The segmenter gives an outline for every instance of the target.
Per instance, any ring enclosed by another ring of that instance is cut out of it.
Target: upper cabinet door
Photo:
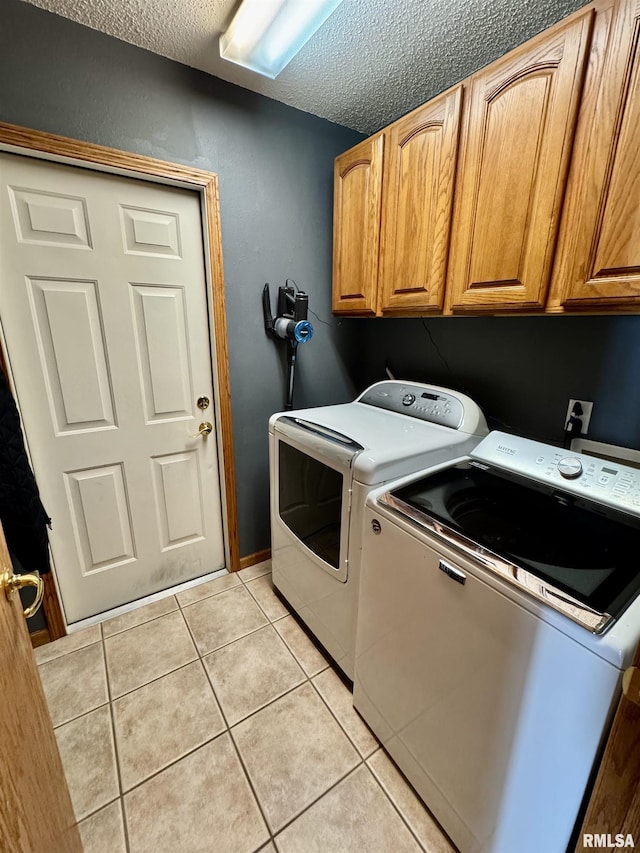
[[[453,234],[449,287],[450,309],[457,311],[536,309],[544,306],[556,241],[560,213],[593,16],[591,10],[514,51],[473,77],[461,148],[461,166]]]
[[[336,159],[334,170],[334,241],[333,264],[333,313],[377,314],[378,255],[379,249],[383,154],[384,139],[382,133],[364,141]]]
[[[462,96],[462,86],[432,101],[393,124],[386,132],[386,139],[380,270],[381,307],[383,312],[417,310],[421,312],[438,311],[442,309],[449,250]]]
[[[568,209],[571,213],[563,224],[563,237],[553,281],[563,294],[561,302],[568,307],[617,307],[640,301],[640,0],[623,0],[616,4],[598,99],[589,132],[576,147],[569,190]]]

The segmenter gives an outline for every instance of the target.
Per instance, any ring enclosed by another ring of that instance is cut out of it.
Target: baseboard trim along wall
[[[270,559],[271,557],[271,552],[270,547],[253,553],[244,557],[241,557],[239,561],[239,566],[240,570],[247,568],[251,566]]]

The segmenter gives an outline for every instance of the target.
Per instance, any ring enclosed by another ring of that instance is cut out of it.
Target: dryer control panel
[[[543,483],[554,486],[564,492],[585,498],[625,512],[640,516],[640,470],[618,463],[548,445],[493,430],[469,455],[477,465],[498,468]]]
[[[463,427],[465,409],[463,402],[466,398],[462,395],[454,395],[451,391],[435,386],[429,386],[419,383],[407,383],[392,380],[371,385],[356,401],[458,430]]]

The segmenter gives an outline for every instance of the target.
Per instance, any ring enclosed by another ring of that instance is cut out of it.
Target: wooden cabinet
[[[338,158],[335,173],[334,265],[334,312],[361,315],[553,313],[584,311],[640,311],[640,0],[597,0]]]
[[[594,112],[585,116],[586,132],[578,137],[574,154],[562,235],[554,277],[554,287],[559,295],[559,302],[567,308],[620,309],[640,302],[640,0],[623,0],[616,4],[608,41],[601,83]]]
[[[589,10],[517,49],[471,78],[462,141],[448,287],[448,307],[454,312],[533,310],[544,308],[555,248],[560,214],[594,11]]]
[[[378,294],[378,272],[383,155],[384,139],[382,133],[364,141],[336,159],[334,170],[334,243],[333,266],[333,313],[356,313],[362,315],[373,315],[377,314]]]
[[[382,227],[379,282],[381,309],[383,313],[418,310],[422,313],[442,310],[449,249],[463,87],[459,86],[414,111],[392,125],[385,132],[385,158],[382,203]]]

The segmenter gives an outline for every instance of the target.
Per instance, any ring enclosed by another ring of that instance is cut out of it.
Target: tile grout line
[[[240,576],[243,583],[247,583],[260,577],[263,577],[268,574],[272,574],[272,569],[271,567],[261,574],[250,578],[246,578],[241,577],[244,571],[253,567],[247,567],[247,569],[240,570],[239,572],[232,574],[237,574]],[[272,562],[270,560],[263,562]],[[259,563],[253,565],[260,565]]]
[[[256,604],[261,610],[265,616],[271,624],[283,618],[291,614],[287,607],[287,613],[280,616],[275,619],[271,619],[264,607],[248,586],[251,582],[260,579],[255,577],[252,581],[245,582],[245,588],[249,593]],[[277,598],[274,593],[274,597],[278,603],[282,604],[278,598]]]
[[[361,757],[363,762],[366,762],[368,757],[374,753],[381,746],[380,742],[376,739],[378,746],[367,756],[363,756],[354,739],[349,733],[345,726],[341,721],[329,703],[324,697],[312,679],[316,677],[322,673],[318,673],[314,677],[309,679],[312,686],[319,697],[332,716],[355,750],[357,754]],[[326,670],[321,671],[325,672]]]
[[[245,722],[275,702],[294,692],[308,682],[342,732],[353,747],[359,762],[317,798],[296,815],[280,829],[283,829],[310,807],[361,764],[366,764],[368,757],[363,757],[346,729],[322,695],[314,683],[312,679],[321,673],[316,673],[312,676],[308,675],[298,662],[284,639],[276,631],[275,633],[285,646],[296,662],[299,667],[304,679],[260,707],[255,709],[244,717],[230,725],[226,714],[214,688],[207,668],[204,664],[204,658],[212,655],[217,649],[181,666],[114,699],[110,698],[107,703],[110,708],[110,717],[113,737],[119,788],[120,792],[118,799],[121,801],[121,805],[125,830],[125,837],[128,845],[128,828],[126,820],[126,812],[124,808],[124,796],[132,792],[174,765],[213,741],[225,733],[229,734],[242,767],[270,835],[270,840],[275,842],[275,838],[271,831],[270,826],[263,811],[262,805],[233,735],[232,729],[240,724]],[[192,749],[179,756],[129,788],[125,792],[121,778],[119,754],[115,729],[115,722],[113,712],[113,703],[143,688],[196,662],[196,659],[201,664],[225,725],[225,729],[200,743]],[[115,801],[115,799],[100,807],[81,819],[83,820],[101,810]],[[219,648],[224,648],[257,632],[253,631]],[[110,684],[108,677],[108,670],[105,666],[108,694],[111,695]],[[272,624],[260,627],[258,631],[269,627],[275,631]],[[185,619],[190,636],[193,640],[193,636]],[[83,714],[73,719],[78,719],[87,714]],[[103,645],[103,658],[106,652]],[[332,668],[329,663],[328,668]],[[92,709],[89,713],[96,709]]]
[[[308,673],[303,664],[288,641],[275,627],[275,623],[272,623],[281,640],[283,641],[300,666],[308,677],[310,679],[315,677],[328,668],[332,668],[332,666],[323,653],[314,644],[314,650],[320,654],[326,665],[312,674]],[[276,621],[281,621],[289,617],[284,617]],[[294,622],[297,626],[297,623],[294,618]],[[305,633],[305,638],[308,639],[308,638]],[[291,614],[288,616],[293,618]]]
[[[122,793],[122,799],[138,789],[181,761],[189,757],[202,748],[208,745],[226,733],[228,730],[224,730],[210,737],[201,743],[194,747],[138,782]]]
[[[418,844],[421,850],[426,850],[400,810],[386,791],[371,768],[368,766],[368,759],[379,749],[383,747],[376,737],[377,747],[372,752],[367,755],[363,755],[353,738],[332,707],[316,685],[314,679],[328,668],[335,672],[334,666],[331,663],[324,669],[312,676],[308,675],[283,637],[276,631],[285,644],[307,677],[306,678],[332,717],[353,747],[360,761],[354,768],[326,791],[318,798],[278,831],[278,835],[281,832],[323,796],[344,779],[349,773],[354,772],[359,766],[363,764],[374,779],[376,783],[383,795],[389,802]],[[261,708],[234,724],[237,725],[252,716],[259,711],[263,709],[273,702],[276,701],[304,684],[304,682],[296,686],[280,696],[275,698]],[[253,598],[259,606],[261,606],[257,599]],[[274,844],[276,843],[275,837],[272,837]],[[266,611],[261,607],[268,619]]]
[[[242,720],[234,724],[234,727],[229,726],[227,717],[210,678],[209,673],[203,661],[203,666],[211,687],[211,689],[219,707],[225,723],[227,726],[227,730],[246,779],[263,819],[267,830],[269,834],[269,839],[274,845],[278,849],[275,835],[268,820],[261,801],[256,790],[233,733],[233,728],[266,708],[270,705],[301,687],[307,682],[312,685],[311,678],[302,667],[300,664],[298,664],[305,677],[303,681],[281,695],[272,700],[261,708],[257,709]],[[357,764],[334,784],[330,787],[298,813],[286,824],[279,828],[278,833],[280,832],[301,815],[316,802],[329,791],[338,784],[351,772],[364,763],[357,749],[356,754],[359,760]],[[183,614],[185,622],[195,644],[195,639],[194,639],[186,619]],[[276,632],[288,650],[289,648],[283,638]],[[293,652],[289,650],[294,658]],[[268,623],[273,627],[272,622]],[[315,690],[315,685],[311,688]],[[263,628],[268,626],[261,626]],[[256,633],[255,631],[249,633]],[[236,639],[243,639],[241,637]]]
[[[266,619],[268,620],[269,624],[272,624],[272,621],[266,612],[264,608],[248,587],[248,582],[245,582],[244,587],[247,593],[250,595],[251,599],[263,614]]]
[[[375,782],[407,828],[419,847],[424,853],[428,853],[427,849],[423,844],[405,816],[402,811],[385,789],[374,770],[368,765],[368,761],[365,759],[365,764]]]
[[[210,593],[200,598],[183,605],[176,597],[178,608],[181,611],[187,608],[205,601],[211,598],[244,586],[240,580],[238,583]],[[213,581],[208,582],[212,583]]]
[[[246,584],[272,573],[268,571],[261,575],[246,580],[240,576],[243,570],[239,571],[240,572],[228,573],[230,577],[238,576],[238,583],[231,586],[227,586],[225,589],[221,589],[210,593],[200,598],[183,605],[178,598],[178,596],[184,593],[176,593],[174,596],[177,603],[178,609],[182,610],[206,600],[210,598],[238,588],[248,588]],[[213,583],[221,578],[217,578],[212,580],[204,583]],[[257,601],[252,594],[253,601]],[[196,589],[199,587],[195,587],[192,589]],[[157,619],[161,617],[153,617]],[[247,591],[251,591],[247,589]],[[184,592],[190,591],[188,590]]]
[[[284,697],[302,685],[307,681],[311,682],[312,678],[331,667],[331,664],[327,662],[327,666],[312,676],[308,674],[285,639],[279,633],[275,627],[275,623],[269,621],[268,623],[250,631],[246,634],[240,636],[210,651],[201,653],[198,647],[186,617],[183,612],[183,617],[188,630],[204,669],[229,731],[231,730],[221,704],[212,683],[206,666],[204,663],[204,658],[209,657],[217,652],[266,628],[270,626],[289,652],[305,677],[302,681],[272,699],[264,705],[248,714],[240,720],[237,721],[232,725],[235,726],[253,716],[273,702]],[[285,615],[276,621],[286,617]]]
[[[127,837],[127,844],[128,842],[128,829],[126,819],[126,812],[124,808],[124,796],[129,794],[160,774],[180,761],[186,758],[205,746],[212,742],[225,733],[224,729],[223,731],[207,739],[192,749],[189,750],[182,755],[167,764],[150,775],[126,790],[126,793],[123,789],[122,783],[120,782],[122,804],[123,818],[125,825],[125,833]],[[143,685],[127,694],[123,694],[123,696],[130,695],[137,690],[163,678],[167,675],[169,675],[194,663],[199,662],[205,672],[206,677],[206,669],[203,664],[201,658],[197,656],[197,658],[159,677],[151,682],[147,682],[147,684]],[[223,720],[226,726],[226,720],[223,715]],[[120,695],[117,699],[123,698]],[[189,631],[190,637],[192,633]],[[127,848],[129,851],[129,846]]]
[[[121,794],[123,815],[125,825],[125,829],[128,842],[128,829],[126,825],[126,812],[124,808],[124,797],[154,778],[164,771],[208,744],[224,733],[223,731],[205,740],[192,749],[179,756],[139,782],[124,791],[119,772],[119,778]],[[115,698],[113,701],[117,701],[137,691],[195,663],[199,663],[206,675],[206,669],[198,652],[198,650],[185,618],[180,609],[162,615],[169,615],[176,612],[180,612],[196,652],[196,658],[171,670],[132,690]],[[226,726],[226,719],[222,718]],[[119,769],[119,759],[118,761],[118,771]]]
[[[302,680],[270,699],[264,704],[229,725],[229,729],[238,725],[248,719],[274,702],[282,698],[304,684],[309,678],[306,672],[296,659],[292,652],[270,623],[250,634],[245,635],[230,643],[203,656],[201,660],[208,678],[209,674],[207,667],[204,663],[204,659],[211,657],[219,651],[245,639],[250,636],[268,628],[272,629],[275,635],[283,644],[286,650],[291,657],[303,676]],[[213,684],[209,678],[212,689],[222,710],[222,705],[218,699]]]
[[[385,797],[390,803],[412,835],[415,839],[421,849],[426,853],[426,849],[410,825],[400,809],[389,795],[373,770],[368,763],[369,759],[380,749],[384,747],[376,737],[375,739],[378,745],[374,751],[367,755],[363,756],[355,741],[351,736],[319,689],[311,677],[310,681],[316,692],[356,750],[363,763],[372,776]],[[369,727],[366,728],[370,731]]]
[[[174,594],[166,598],[174,597],[176,604],[175,609],[157,615],[136,624],[109,634],[108,636],[104,634],[103,626],[110,620],[106,620],[97,624],[100,630],[100,638],[83,646],[65,651],[54,657],[41,662],[36,661],[36,665],[40,667],[73,653],[105,641],[133,629],[157,620],[171,613],[179,611],[212,597],[242,586],[246,587],[246,584],[263,577],[271,572],[269,571],[264,574],[245,581],[244,579],[239,577],[239,583],[231,587],[214,592],[202,598],[185,605],[181,605],[177,597],[180,593]],[[141,610],[150,605],[142,605],[142,607],[132,610],[118,617],[111,617],[115,619],[134,613],[139,609]],[[229,576],[240,575],[240,572],[230,573]],[[272,621],[278,621],[286,616],[291,614],[287,614]],[[266,618],[269,618],[266,613],[263,612]],[[257,602],[252,593],[253,600]],[[46,645],[53,645],[52,642]],[[208,581],[207,584],[213,581]],[[82,630],[89,630],[88,628]],[[72,634],[67,636],[74,636]]]
[[[277,837],[289,827],[304,814],[351,775],[355,773],[361,766],[366,765],[358,754],[359,761],[324,791],[280,827],[273,839],[275,844]]]
[[[39,669],[57,661],[69,655],[79,651],[82,651],[95,645],[102,642],[102,635],[99,639],[76,649],[72,649],[47,660],[40,662],[36,661],[36,665]]]
[[[252,599],[267,619],[267,623],[208,652],[200,652],[183,610],[200,602],[193,602],[184,608],[177,602],[176,610],[167,612],[104,638],[103,623],[99,623],[101,637],[102,653],[107,691],[116,770],[118,780],[119,796],[81,818],[83,822],[116,802],[120,803],[126,845],[129,852],[130,847],[117,742],[113,704],[115,700],[112,696],[106,656],[106,640],[175,612],[180,612],[196,652],[196,658],[123,694],[118,699],[130,695],[138,690],[188,666],[198,660],[204,672],[225,726],[223,731],[206,740],[130,788],[127,795],[169,768],[212,742],[222,735],[228,732],[232,744],[269,835],[269,841],[279,850],[276,836],[280,834],[320,800],[363,765],[375,780],[376,784],[409,831],[421,850],[427,851],[401,810],[387,792],[368,762],[377,750],[366,756],[362,755],[355,741],[314,682],[313,679],[329,668],[335,671],[335,666],[328,661],[324,668],[310,675],[287,641],[275,627],[275,623],[292,615],[290,611],[273,620],[251,591],[247,589]],[[272,831],[234,736],[232,729],[303,686],[308,681],[322,703],[354,749],[358,759],[358,763],[279,828],[276,834]],[[230,726],[229,721],[215,690],[203,659],[267,627],[272,628],[296,663],[304,677],[302,681],[267,702]],[[96,644],[90,643],[38,665],[43,666],[67,655]],[[100,705],[59,725],[58,728],[97,710],[105,705]],[[239,588],[239,584],[208,596],[199,601]],[[250,580],[252,581],[270,574],[266,573]],[[250,582],[240,579],[245,587]],[[316,648],[325,661],[325,654]],[[264,848],[263,843],[257,850]]]
[[[223,716],[227,725],[227,731],[233,748],[247,783],[260,813],[269,837],[267,844],[274,841],[274,837],[262,803],[259,797],[235,739],[231,729],[228,725],[226,716]],[[209,678],[211,688],[215,695],[215,690]],[[259,851],[266,844],[261,844],[257,849]]]
[[[75,713],[70,717],[54,721],[52,714],[52,709],[49,703],[49,699],[45,690],[45,696],[53,730],[54,731],[87,715],[102,708],[109,703],[109,695],[106,674],[106,665],[104,657],[104,650],[102,647],[102,654],[98,656],[102,660],[104,671],[104,686],[106,690],[106,698],[99,699],[96,704],[84,707],[79,713]],[[52,660],[37,664],[38,675],[42,684],[44,690],[44,683],[42,675],[42,670],[52,665],[61,665],[65,670],[69,668],[69,664],[63,661],[72,655],[83,653],[99,645],[102,646],[101,636],[98,641],[89,644],[78,649],[73,650]],[[87,698],[82,698],[82,704]],[[69,707],[65,704],[65,710]]]
[[[312,681],[312,677],[308,675],[304,669],[298,664],[305,677],[303,681],[279,696],[272,699],[268,703],[234,724],[234,726],[228,728],[229,734],[248,782],[253,793],[270,835],[270,839],[278,850],[276,839],[276,833],[273,832],[264,812],[262,804],[252,781],[248,770],[243,759],[233,733],[235,727],[249,719],[275,702],[292,693],[303,686],[307,682],[309,683],[316,694],[319,695],[322,702],[328,709],[330,714],[340,729],[347,738],[348,742],[352,745],[358,760],[356,764],[317,797],[297,813],[277,830],[277,834],[279,834],[323,797],[327,794],[349,775],[356,770],[363,764],[366,766],[366,762],[355,745],[320,694]],[[227,718],[223,710],[220,701],[219,704],[225,720],[228,726]],[[211,687],[217,700],[217,695],[212,683]],[[289,648],[284,639],[280,637],[281,641]],[[292,655],[295,660],[295,655],[289,650]],[[206,676],[210,677],[208,671]]]
[[[267,844],[274,841],[273,835],[268,821],[262,805],[253,784],[231,731],[226,714],[213,685],[207,668],[204,663],[202,656],[200,656],[200,661],[214,698],[218,706],[230,740],[247,783],[255,801],[263,821],[269,837]],[[183,613],[183,619],[198,653],[197,645],[194,638],[186,618]],[[257,850],[259,850],[266,845],[262,844]]]
[[[275,622],[287,617],[290,613],[280,617],[272,622],[256,600],[251,596],[253,600],[257,605],[267,620],[266,624],[261,625],[256,628],[252,629],[246,633],[208,651],[202,651],[200,650],[184,613],[184,609],[180,606],[175,610],[158,616],[137,625],[131,627],[105,638],[103,647],[106,654],[106,641],[130,631],[143,626],[175,613],[181,613],[194,646],[197,657],[192,660],[180,665],[169,671],[123,693],[113,697],[110,701],[115,701],[129,695],[139,689],[155,682],[166,676],[183,668],[194,662],[198,658],[202,659],[228,646],[241,639],[257,632],[269,626],[273,626]],[[281,640],[283,641],[306,676],[306,672],[289,646],[281,635],[276,631]],[[231,588],[231,590],[224,590],[214,594],[216,596],[232,590],[237,588],[237,586]],[[187,608],[200,602],[195,602],[185,606]],[[208,599],[215,596],[207,596]],[[82,714],[74,719],[84,715]]]
[[[113,703],[108,664],[107,663],[106,646],[104,636],[103,623],[100,623],[100,630],[102,641],[103,656],[107,689],[107,693],[109,698],[109,710],[114,750],[114,756],[119,793],[119,798],[126,852],[129,853],[130,849],[128,825],[124,805],[122,779],[118,744],[116,732]]]
[[[281,694],[268,701],[267,703],[256,709],[241,719],[234,723],[229,728],[230,732],[232,728],[234,728],[250,719],[260,712],[266,709],[270,705],[279,700],[282,699],[303,686],[309,679],[303,671],[305,676],[304,680],[298,683]]]
[[[110,705],[110,701],[107,697],[106,701],[75,716],[67,720],[65,720],[53,726],[54,732],[72,723],[76,722],[84,717]]]
[[[201,654],[195,644],[195,640],[185,619],[189,635],[196,649],[197,657],[190,661],[175,668],[116,697],[111,696],[110,682],[108,676],[108,668],[105,661],[105,672],[107,684],[108,698],[106,702],[56,726],[56,729],[75,721],[99,709],[109,705],[114,735],[114,746],[116,754],[119,785],[122,797],[141,784],[174,764],[200,747],[198,746],[167,764],[160,770],[125,791],[122,785],[120,774],[119,755],[115,733],[115,723],[113,717],[113,706],[116,702],[177,672],[197,662],[201,664],[224,720],[226,727],[230,732],[230,727],[210,680],[208,672],[204,662],[204,657],[209,657],[218,651],[229,646],[238,641],[267,628],[273,628],[272,624],[268,623],[209,652]],[[284,639],[275,631],[276,635],[284,644],[298,666],[304,678],[303,680],[233,724],[234,726],[250,718],[273,702],[278,700],[299,687],[306,681],[310,681],[310,677],[299,663]],[[204,746],[220,735],[215,735],[202,742],[200,746]],[[103,660],[106,656],[106,650],[103,643]]]
[[[177,666],[167,672],[153,678],[117,696],[112,697],[111,702],[116,702],[124,698],[129,696],[139,690],[157,682],[163,678],[189,666],[197,661],[198,657]]]
[[[104,641],[105,641],[134,629],[150,623],[170,614],[177,611],[179,607],[176,599],[176,606],[174,610],[170,610],[152,617],[141,622],[111,633],[107,636],[104,635],[104,630],[102,630],[102,636]],[[133,610],[123,615],[129,615],[129,613],[135,613],[137,610]],[[151,605],[143,605],[140,610],[147,606],[153,606]],[[99,623],[101,629],[105,623]],[[115,619],[122,617],[113,617]],[[167,598],[162,600],[167,600],[169,596]]]
[[[256,600],[251,596],[252,602],[256,604],[264,617],[267,621],[263,624],[246,632],[246,633],[236,637],[212,649],[205,651],[201,651],[190,628],[187,618],[182,608],[179,609],[182,614],[199,657],[203,658],[228,646],[235,642],[259,631],[268,626],[273,626],[276,622],[272,622]],[[225,590],[215,595],[233,591],[239,587],[234,587],[229,590]],[[280,617],[274,621],[279,621],[291,614],[285,614],[285,616]],[[191,605],[186,605],[186,609],[201,602],[195,602]]]
[[[77,821],[77,826],[78,826],[96,815],[100,812],[118,802],[121,800],[121,796],[120,795],[110,800],[106,803],[98,808],[90,812],[79,821]]]

